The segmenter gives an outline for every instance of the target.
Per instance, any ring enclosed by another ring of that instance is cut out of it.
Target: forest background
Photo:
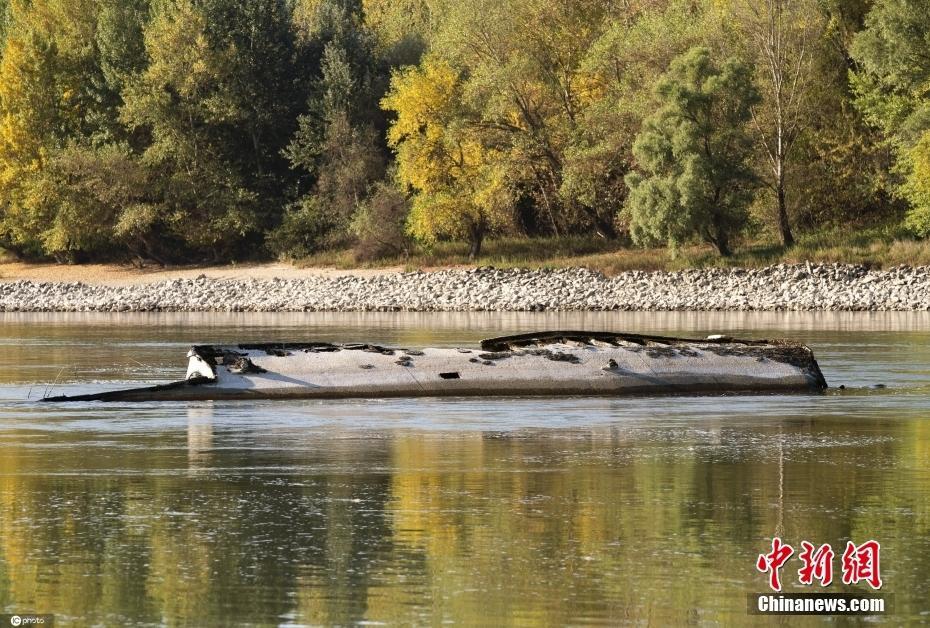
[[[609,269],[824,259],[875,264],[930,263],[930,5],[922,0],[248,0],[0,0],[0,248],[16,258],[74,263],[101,261],[171,264],[223,263],[275,258],[336,265],[465,262],[584,264]]]

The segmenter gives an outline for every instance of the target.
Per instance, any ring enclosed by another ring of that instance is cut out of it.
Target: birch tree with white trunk
[[[789,217],[789,172],[795,143],[810,121],[810,92],[813,69],[813,49],[825,26],[824,19],[813,0],[741,0],[737,11],[748,54],[755,59],[758,87],[764,100],[752,110],[752,124],[765,161],[766,175],[762,180],[775,196],[777,225],[782,242],[786,247],[795,244]]]

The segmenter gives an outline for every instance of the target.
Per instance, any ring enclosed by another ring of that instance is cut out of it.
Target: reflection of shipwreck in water
[[[586,395],[821,391],[827,386],[810,348],[787,341],[745,341],[716,335],[700,340],[618,333],[560,331],[533,333],[484,340],[479,348],[445,348],[405,349],[366,344],[335,344],[320,342],[194,346],[189,353],[188,379],[164,385],[68,397],[50,397],[44,401],[124,401],[275,398],[341,398],[439,396]]]
[[[214,444],[213,407],[211,402],[205,402],[201,404],[192,404],[187,407],[187,446],[189,471],[196,471],[209,468],[213,454]]]

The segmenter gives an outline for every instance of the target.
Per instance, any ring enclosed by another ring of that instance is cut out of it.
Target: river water
[[[767,591],[767,579],[754,565],[776,534],[799,549],[800,540],[831,544],[837,554],[833,586],[801,587],[796,554],[781,572],[786,592],[872,591],[864,582],[853,588],[840,584],[840,555],[847,541],[880,541],[882,590],[892,613],[875,621],[930,623],[930,314],[910,313],[323,314],[0,315],[0,613],[54,613],[56,625],[295,625],[381,623],[392,625],[758,624],[767,618],[747,615],[747,594]],[[452,399],[44,405],[34,401],[44,394],[99,390],[183,378],[189,344],[225,341],[293,340],[370,341],[386,344],[462,346],[492,335],[544,328],[603,329],[686,335],[721,333],[752,337],[792,337],[812,346],[832,389],[825,395],[794,395],[607,399]]]

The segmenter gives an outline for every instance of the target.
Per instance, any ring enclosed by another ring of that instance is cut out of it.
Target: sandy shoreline
[[[342,270],[327,268],[298,268],[288,263],[275,263],[190,267],[164,267],[152,266],[141,269],[128,265],[105,264],[69,265],[6,262],[0,264],[0,282],[20,281],[73,283],[80,282],[91,285],[112,286],[124,286],[153,283],[178,279],[193,279],[203,275],[210,279],[243,281],[253,279],[259,280],[282,279],[301,279],[311,277],[335,277],[344,276],[367,277],[391,274],[404,271],[401,267],[391,268]]]

